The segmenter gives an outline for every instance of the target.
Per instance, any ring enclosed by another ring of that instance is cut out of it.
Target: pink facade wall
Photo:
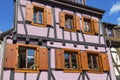
[[[108,51],[110,50],[103,48],[105,47],[98,47],[98,49],[94,49],[96,48],[93,46],[88,46],[88,49],[86,49],[84,45],[77,45],[77,47],[73,47],[75,46],[72,44],[66,43],[65,47],[64,45],[63,47],[62,43],[58,42],[54,42],[54,44],[50,44],[49,40],[47,43],[47,46],[59,48],[67,48],[81,50],[91,50],[101,52],[105,52],[106,50]],[[35,26],[27,24],[27,26],[26,24],[27,30],[29,35],[41,36],[46,37],[47,35],[48,28]],[[79,74],[81,73],[66,73],[62,71],[52,71],[54,76],[56,80],[67,80],[65,79],[74,80],[78,80]],[[64,39],[66,40],[70,40],[70,32],[66,31],[64,31],[64,36],[63,34],[62,36],[62,30],[59,26],[58,24],[56,25],[57,37],[59,39],[63,39],[63,36],[66,38]],[[107,76],[107,74],[106,73],[100,74],[91,73],[87,73],[90,78],[90,80],[106,80]],[[84,34],[86,42],[97,43],[99,43],[99,37],[97,36]],[[26,73],[26,80],[36,80],[38,73]],[[55,49],[51,49],[51,68],[55,68]],[[110,54],[110,52],[108,52],[109,58],[110,68],[111,70],[112,80],[116,80],[114,73],[114,72],[111,59]],[[14,79],[15,80],[24,80],[24,73],[19,73],[15,72]],[[48,73],[43,71],[42,70],[40,76],[39,80],[48,80]],[[9,80],[10,76],[10,70],[4,70],[4,73],[3,80]],[[25,32],[23,24],[18,24],[18,33],[21,34],[25,34]],[[58,8],[55,8],[55,13],[56,23],[59,23],[59,12],[62,11]],[[55,38],[54,31],[51,27],[49,37],[51,38]],[[72,32],[72,36],[71,36],[73,41],[77,41],[77,37],[75,32]],[[30,3],[29,1],[25,0],[20,0],[22,4],[22,5],[26,5],[26,3]],[[22,19],[19,9],[18,12],[18,21],[22,21]],[[81,33],[77,34],[79,35],[79,40],[82,41],[83,41],[83,39]],[[101,40],[101,44],[104,44],[104,39],[101,35],[100,40]],[[26,15],[25,7],[22,7],[22,9],[24,13],[24,18]],[[10,39],[7,40],[8,43],[12,43],[12,40]],[[75,13],[80,17],[81,17],[81,14],[79,13]],[[102,30],[101,28],[103,27],[100,27],[100,32],[102,35]],[[67,12],[74,13],[66,10],[62,10]],[[46,5],[46,7],[52,8],[50,6]],[[98,20],[100,19],[98,19],[93,16],[91,17],[94,18]],[[43,4],[33,3],[36,4],[41,5]],[[82,79],[83,78],[79,79],[82,80]],[[86,78],[85,80],[87,80]],[[108,80],[110,80],[109,78]]]

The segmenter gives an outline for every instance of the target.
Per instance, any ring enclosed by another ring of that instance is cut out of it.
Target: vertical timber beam
[[[48,80],[51,80],[51,48],[48,47]]]

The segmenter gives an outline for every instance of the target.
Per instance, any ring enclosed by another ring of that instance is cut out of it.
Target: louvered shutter
[[[81,26],[80,23],[80,17],[79,16],[75,16],[75,24],[76,30],[80,31]]]
[[[31,4],[26,4],[26,21],[32,22],[33,20],[33,5]]]
[[[65,13],[64,12],[60,12],[59,15],[59,20],[60,18],[59,24],[60,22],[60,27],[65,28]]]
[[[64,69],[64,54],[62,49],[56,49],[55,52],[55,59],[56,65],[56,69]]]
[[[103,71],[109,71],[110,69],[109,63],[108,56],[107,54],[101,54],[101,58],[103,69]]]
[[[47,8],[45,6],[44,11],[44,24],[47,24]]]
[[[48,70],[48,52],[47,48],[38,48],[38,55],[37,60],[38,66],[40,70]]]
[[[97,22],[97,20],[93,20],[94,32],[96,34],[100,33],[99,32],[98,20]]]
[[[5,58],[4,63],[4,68],[15,68],[17,65],[17,56],[18,58],[17,53],[17,45],[15,44],[11,44],[7,43],[6,48]]]
[[[52,10],[48,8],[47,9],[47,25],[52,25]]]
[[[87,53],[88,52],[84,51],[82,52],[81,53],[81,60],[82,66],[82,70],[89,70],[88,63]]]

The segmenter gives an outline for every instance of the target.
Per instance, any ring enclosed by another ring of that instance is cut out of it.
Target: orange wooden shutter
[[[82,52],[81,53],[81,60],[82,66],[82,70],[89,70],[88,63],[87,53],[88,52],[84,51]]]
[[[60,23],[60,27],[66,28],[65,27],[65,13],[64,12],[60,12],[59,15],[60,22],[58,23]]]
[[[45,6],[44,11],[44,24],[47,24],[47,8]]]
[[[6,46],[6,50],[4,64],[4,68],[15,68],[17,65],[17,45],[15,44],[9,44],[9,42]]]
[[[33,20],[33,5],[31,4],[26,4],[26,21],[28,21],[32,22]]]
[[[38,56],[37,58],[39,59],[37,59],[39,68],[41,70],[48,70],[48,52],[47,48],[39,48],[38,53],[39,51]]]
[[[56,49],[55,51],[55,55],[56,65],[56,69],[64,69],[64,54],[62,49]]]
[[[80,31],[80,26],[81,28],[80,21],[80,17],[79,16],[75,16],[75,24],[76,30]]]
[[[110,69],[109,63],[108,56],[107,54],[101,54],[102,65],[103,67],[103,71],[109,71]]]
[[[48,8],[47,9],[47,25],[52,25],[52,10]]]
[[[78,57],[79,60],[78,60],[80,72],[82,71],[81,59],[81,54],[79,50]]]
[[[82,32],[84,32],[84,17],[82,15]]]
[[[94,32],[96,34],[98,34],[99,30],[99,28],[97,20],[93,20]]]

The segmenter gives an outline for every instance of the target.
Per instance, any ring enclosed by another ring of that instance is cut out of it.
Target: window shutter
[[[80,17],[79,16],[75,16],[75,24],[76,30],[80,31],[80,26],[81,28],[80,21]]]
[[[55,51],[55,55],[56,65],[56,69],[64,69],[64,53],[62,49],[56,49]]]
[[[99,29],[99,28],[97,20],[93,20],[94,31],[96,35],[97,33],[98,35]]]
[[[81,54],[79,50],[78,57],[79,60],[78,60],[80,71],[81,73],[82,69],[81,58]]]
[[[17,45],[15,44],[11,44],[7,43],[6,48],[5,58],[4,63],[4,68],[15,68],[17,65],[17,56],[18,58],[17,53]]]
[[[47,9],[47,25],[52,25],[52,10],[48,8]]]
[[[44,11],[44,24],[47,24],[47,8],[45,6]]]
[[[60,12],[59,15],[60,19],[59,17],[60,21],[59,24],[60,22],[60,27],[65,28],[65,13],[64,12]]]
[[[38,66],[40,70],[48,70],[48,52],[47,48],[39,48],[38,53],[37,62],[38,60]]]
[[[109,71],[110,69],[109,63],[108,56],[107,54],[101,54],[102,65],[103,67],[103,71]]]
[[[82,32],[84,32],[84,17],[82,17]]]
[[[89,70],[88,63],[87,53],[88,52],[84,51],[82,52],[81,53],[81,60],[82,66],[82,70]]]
[[[26,4],[26,21],[32,22],[33,20],[33,5],[31,4]]]

